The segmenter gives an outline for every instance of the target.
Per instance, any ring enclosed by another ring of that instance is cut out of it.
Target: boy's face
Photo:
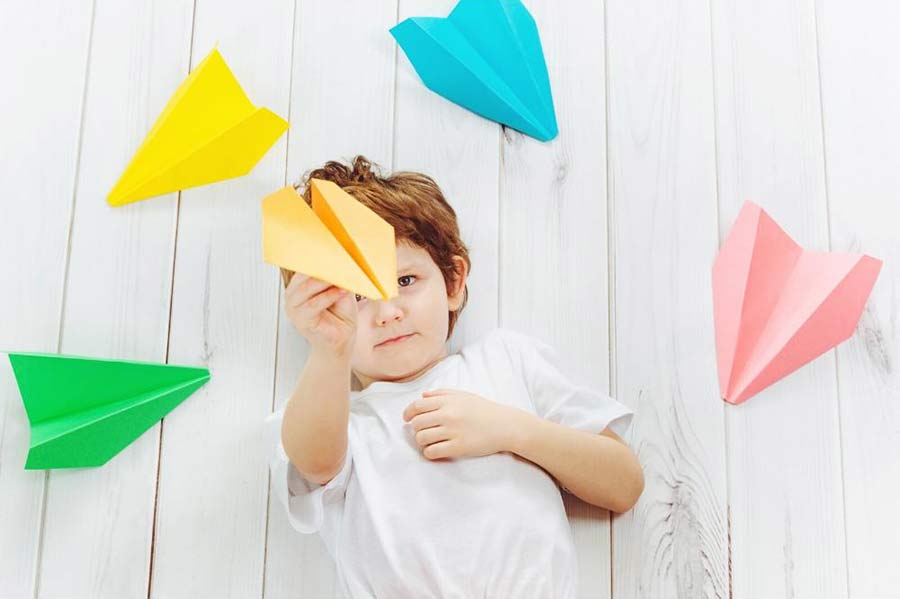
[[[358,299],[358,322],[351,367],[364,388],[376,380],[399,382],[413,379],[446,356],[445,344],[449,325],[448,312],[457,310],[461,306],[467,273],[464,261],[457,258],[457,267],[461,276],[452,289],[448,289],[441,271],[426,250],[401,240],[397,245],[398,296],[392,299],[378,301],[363,297]],[[388,341],[398,337],[403,337],[395,341]]]

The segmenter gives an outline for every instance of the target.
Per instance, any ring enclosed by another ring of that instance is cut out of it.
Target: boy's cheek
[[[365,354],[364,350],[366,342],[362,333],[358,328],[354,342],[353,351],[351,358],[351,365],[354,369],[358,366],[362,365],[365,359]]]

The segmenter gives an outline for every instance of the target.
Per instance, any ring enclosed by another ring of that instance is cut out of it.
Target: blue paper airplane
[[[390,31],[404,51],[425,85],[434,92],[480,115],[518,130],[542,141],[552,140],[558,133],[550,84],[537,27],[527,8],[518,0],[460,0],[447,18],[411,17],[394,26]]]

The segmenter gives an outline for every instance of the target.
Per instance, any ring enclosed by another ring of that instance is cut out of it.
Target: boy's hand
[[[510,436],[522,411],[484,398],[475,394],[453,389],[440,389],[423,392],[422,398],[410,403],[403,412],[404,421],[410,422],[415,432],[415,440],[423,450],[423,455],[429,459],[484,456],[507,450],[510,446]]]
[[[318,279],[297,272],[291,279],[285,291],[285,311],[298,332],[306,338],[314,350],[337,354],[345,354],[352,349],[356,333],[358,315],[355,294]]]

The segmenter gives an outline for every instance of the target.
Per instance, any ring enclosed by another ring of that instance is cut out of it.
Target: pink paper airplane
[[[731,404],[739,404],[847,339],[854,331],[882,265],[882,261],[867,255],[808,251],[796,244],[765,211],[747,200],[722,246],[713,267],[714,310],[720,391],[722,398]]]

